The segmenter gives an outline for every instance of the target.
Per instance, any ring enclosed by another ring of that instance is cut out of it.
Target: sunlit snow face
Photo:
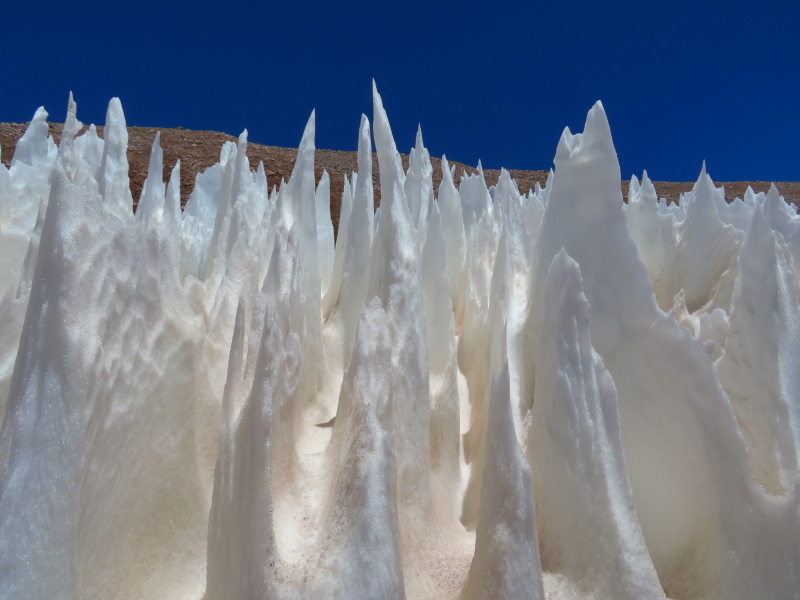
[[[221,148],[220,161],[199,175],[187,206],[181,211],[179,164],[165,184],[159,134],[153,143],[148,175],[134,215],[128,174],[126,121],[118,98],[110,102],[103,140],[93,126],[83,135],[72,97],[59,147],[48,136],[47,113],[40,108],[17,145],[10,168],[0,165],[0,413],[0,597],[41,599],[482,598],[786,598],[796,596],[800,569],[798,454],[800,442],[800,324],[796,264],[800,257],[800,218],[775,189],[728,202],[703,168],[694,189],[669,207],[646,176],[631,181],[628,203],[623,205],[618,162],[604,108],[595,104],[580,135],[564,130],[547,184],[522,194],[506,170],[490,188],[483,175],[457,174],[443,157],[439,188],[420,129],[404,172],[381,97],[373,90],[374,120],[361,117],[357,171],[345,179],[336,242],[331,217],[331,176],[314,174],[315,114],[305,128],[292,177],[271,193],[263,165],[251,172],[246,133]],[[372,169],[379,171],[382,207],[373,213]],[[371,129],[379,164],[373,166]]]

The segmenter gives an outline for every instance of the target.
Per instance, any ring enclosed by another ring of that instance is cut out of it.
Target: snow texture
[[[659,199],[646,173],[631,180],[629,202],[623,203],[619,165],[603,105],[590,109],[583,133],[564,131],[546,184],[522,194],[507,170],[489,187],[479,162],[477,174],[456,173],[444,157],[438,191],[420,126],[404,170],[382,98],[373,86],[373,117],[362,116],[358,132],[358,171],[345,176],[337,239],[331,221],[331,175],[315,180],[315,112],[307,122],[290,180],[268,182],[264,165],[249,161],[247,131],[221,147],[219,162],[197,175],[185,209],[180,208],[180,162],[165,181],[160,135],[153,140],[147,177],[134,215],[128,174],[126,121],[119,99],[110,100],[103,140],[92,125],[84,134],[71,94],[59,146],[48,136],[48,113],[40,107],[18,143],[10,166],[0,170],[0,599],[109,599],[180,600],[521,598],[727,600],[800,598],[800,217],[775,188],[728,202],[703,165],[696,186],[676,204]],[[374,211],[373,169],[379,172],[382,204]]]

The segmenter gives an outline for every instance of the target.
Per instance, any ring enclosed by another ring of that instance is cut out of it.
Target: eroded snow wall
[[[522,195],[507,171],[489,188],[483,176],[456,173],[443,158],[443,180],[436,190],[421,128],[404,171],[382,99],[373,89],[374,116],[358,128],[358,170],[345,178],[337,240],[330,219],[330,175],[314,180],[315,116],[310,117],[289,182],[268,182],[263,165],[250,165],[246,133],[221,148],[220,161],[199,175],[185,210],[180,210],[178,164],[166,180],[158,134],[135,215],[128,178],[126,122],[119,99],[110,101],[103,140],[92,125],[84,134],[71,96],[59,147],[48,135],[47,113],[40,108],[18,143],[10,167],[0,171],[0,598],[233,600],[279,598],[570,598],[777,599],[800,598],[800,308],[796,260],[800,257],[800,218],[774,188],[728,203],[703,166],[696,186],[675,205],[659,200],[647,174],[631,180],[629,204],[622,202],[619,167],[603,105],[591,108],[583,134],[564,131],[547,184]],[[373,214],[372,170],[380,173],[382,206]]]

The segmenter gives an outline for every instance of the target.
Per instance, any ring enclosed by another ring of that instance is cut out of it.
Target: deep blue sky
[[[129,125],[217,130],[236,135],[247,126],[252,142],[296,147],[311,109],[317,108],[317,147],[355,150],[360,113],[371,115],[371,79],[377,80],[401,152],[412,146],[418,122],[431,153],[474,165],[480,157],[487,168],[549,169],[562,128],[581,131],[587,110],[600,98],[608,113],[624,177],[646,168],[654,180],[694,180],[704,158],[715,180],[800,180],[800,1],[762,0],[755,2],[650,1],[442,2],[408,0],[404,2],[178,2],[139,0],[128,2],[45,2],[8,1],[0,6],[2,74],[0,81],[0,121],[27,121],[40,104],[47,108],[53,120],[63,121],[68,91],[74,91],[81,121],[102,124],[109,97],[120,96]]]

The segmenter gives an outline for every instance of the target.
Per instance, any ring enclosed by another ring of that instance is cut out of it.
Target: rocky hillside
[[[161,143],[164,155],[164,180],[168,179],[176,160],[181,159],[181,197],[184,205],[193,187],[195,175],[219,160],[220,149],[225,141],[236,141],[235,137],[218,132],[138,127],[129,127],[129,139],[128,154],[131,185],[134,202],[138,200],[147,172],[150,150],[156,131],[161,131]],[[328,171],[331,179],[331,210],[334,226],[338,225],[339,208],[343,186],[343,176],[357,169],[357,157],[355,151],[316,150],[316,177],[318,182],[324,169]],[[248,144],[248,155],[253,170],[263,160],[270,188],[290,176],[297,153],[297,149]],[[0,143],[2,162],[9,165],[17,139],[22,135],[28,123],[0,123]],[[534,171],[510,170],[522,193],[534,187],[537,181],[543,186],[548,175],[546,170]],[[654,182],[658,195],[675,202],[681,193],[691,189],[693,182]],[[769,182],[741,181],[724,183],[728,201],[743,195],[749,184],[758,192],[769,189]],[[788,202],[800,205],[800,182],[775,182]],[[432,158],[434,184],[437,188],[442,176],[440,159]],[[380,202],[378,171],[375,167],[373,174],[376,208]],[[496,183],[499,176],[499,170],[484,170],[488,185]],[[60,138],[62,124],[50,122],[50,132],[57,143]],[[450,163],[456,165],[457,178],[464,171],[475,174],[476,168],[458,163]],[[622,181],[623,194],[627,196],[628,181]],[[407,169],[408,154],[401,157]],[[97,127],[98,135],[103,136],[103,127]]]

